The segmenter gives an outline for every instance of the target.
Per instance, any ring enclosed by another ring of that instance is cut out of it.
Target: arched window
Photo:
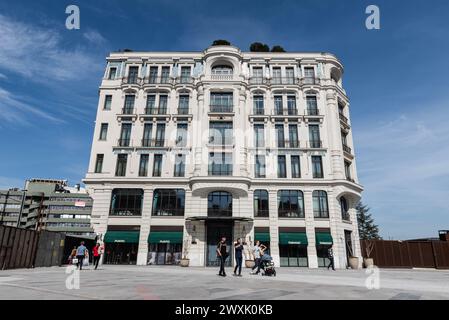
[[[314,217],[319,218],[329,218],[328,201],[327,197],[327,193],[324,191],[313,191],[313,205]]]
[[[233,69],[231,66],[227,65],[217,65],[212,67],[212,74],[215,75],[232,75],[233,73]]]
[[[304,201],[303,192],[298,190],[279,190],[278,193],[278,216],[284,218],[304,218]]]
[[[350,220],[350,216],[348,211],[349,209],[347,201],[344,196],[340,198],[340,203],[342,219],[348,221]]]
[[[267,217],[269,216],[268,193],[266,190],[255,190],[254,193],[254,216],[257,217]]]
[[[208,216],[217,217],[228,217],[232,216],[232,194],[228,192],[222,191],[217,191],[209,193],[208,198]]]

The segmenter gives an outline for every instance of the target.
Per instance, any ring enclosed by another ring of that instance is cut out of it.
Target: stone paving
[[[324,269],[307,269],[277,268],[277,277],[267,277],[250,275],[248,269],[244,269],[243,277],[233,277],[230,269],[226,278],[218,277],[216,269],[191,267],[185,268],[170,266],[117,266],[103,265],[99,270],[83,269],[80,274],[80,289],[67,289],[66,280],[69,275],[64,267],[11,270],[0,271],[0,299],[31,299],[35,300],[56,299],[215,299],[225,300],[230,299],[244,300],[255,299],[265,300],[285,299],[289,300],[328,299],[382,299],[449,299],[449,271],[433,270],[379,270],[379,289],[368,289],[366,283],[376,286],[376,281],[371,281],[373,274],[366,274],[366,270],[346,270],[328,271]]]

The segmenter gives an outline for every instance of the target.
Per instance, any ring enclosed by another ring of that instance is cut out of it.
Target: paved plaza
[[[66,267],[11,270],[0,271],[0,299],[155,299],[235,299],[239,300],[260,299],[295,299],[299,300],[314,299],[449,299],[449,271],[433,270],[379,270],[379,289],[367,289],[366,283],[369,276],[365,270],[338,270],[334,272],[321,269],[306,269],[277,268],[278,276],[273,278],[251,275],[246,268],[241,278],[232,276],[230,269],[226,278],[218,277],[216,268],[184,268],[172,266],[118,266],[104,265],[98,270],[87,269],[80,272],[80,289],[66,289]],[[376,285],[375,278],[369,278],[368,283]]]

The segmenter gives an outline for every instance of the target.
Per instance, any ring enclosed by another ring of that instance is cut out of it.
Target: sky
[[[68,179],[70,184],[80,183],[87,170],[98,98],[98,89],[109,52],[125,48],[146,51],[202,51],[216,39],[226,39],[246,52],[254,41],[283,46],[288,51],[307,51],[330,52],[336,54],[345,66],[344,86],[350,99],[350,108],[359,180],[364,187],[363,202],[368,205],[385,239],[405,239],[436,236],[439,229],[449,229],[449,110],[449,18],[449,2],[445,0],[414,1],[346,0],[211,1],[187,0],[145,1],[129,0],[63,1],[59,0],[21,1],[0,0],[0,130],[2,150],[0,154],[0,188],[22,187],[25,179],[34,177]],[[80,30],[65,29],[66,7],[72,4],[78,5],[80,12]],[[365,8],[372,3],[380,8],[380,30],[367,30]]]

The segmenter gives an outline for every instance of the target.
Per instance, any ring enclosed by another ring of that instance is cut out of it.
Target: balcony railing
[[[339,113],[339,117],[340,119],[343,123],[348,124],[348,118],[346,117],[341,113]]]
[[[304,85],[318,85],[320,84],[320,80],[319,78],[311,77],[303,77],[301,80],[301,84]]]
[[[112,208],[110,212],[110,215],[113,216],[141,216],[141,210],[139,209],[131,209],[133,208],[128,209],[116,208]]]
[[[151,76],[144,78],[143,83],[146,84],[172,84],[173,80],[173,79],[168,76],[156,77],[158,76]]]
[[[264,108],[253,108],[253,115],[264,115],[265,113]]]
[[[349,154],[352,154],[352,149],[348,146],[345,144],[343,144],[343,151]]]
[[[164,147],[165,143],[165,140],[163,139],[142,139],[142,147]]]
[[[311,116],[318,116],[320,115],[319,112],[318,108],[308,108],[307,111],[306,115]]]
[[[232,113],[233,111],[233,106],[231,105],[210,105],[210,112],[221,113]]]
[[[121,147],[127,147],[131,146],[131,140],[129,139],[125,139],[121,138],[119,139],[118,140],[117,145]]]
[[[280,148],[298,148],[300,147],[300,143],[299,140],[277,140],[277,147]]]
[[[208,175],[211,176],[231,176],[232,174],[233,167],[232,164],[210,164],[208,168]]]
[[[267,209],[258,209],[254,214],[255,217],[269,217],[269,210]]]
[[[304,218],[304,214],[298,209],[299,210],[287,209],[279,209],[278,212],[278,216],[282,218]]]
[[[350,216],[349,212],[345,211],[347,212],[342,212],[342,220],[345,221],[350,221]]]
[[[274,115],[280,116],[285,115],[294,116],[298,115],[298,110],[295,108],[290,108],[284,109],[276,108],[274,111]]]
[[[152,212],[152,216],[183,216],[185,210],[182,208],[177,209],[175,208],[168,208],[166,209],[162,208],[158,208]]]
[[[189,114],[189,108],[187,107],[179,107],[177,110],[178,114],[181,115],[185,115]]]
[[[134,113],[134,108],[128,107],[124,107],[126,108],[122,108],[122,114],[127,115],[135,114]]]
[[[224,81],[230,81],[234,80],[234,75],[232,74],[211,74],[210,76],[211,80]]]
[[[274,85],[282,84],[283,85],[291,85],[298,84],[298,79],[293,77],[273,77],[271,80],[271,84]]]
[[[221,135],[217,136],[209,136],[209,145],[216,146],[231,146],[235,144],[235,141],[233,136],[225,135],[221,136]]]
[[[322,141],[318,140],[309,140],[309,148],[322,148],[323,144],[322,146]]]
[[[178,84],[190,84],[194,83],[194,78],[189,76],[182,76],[180,77],[175,79],[175,83]]]
[[[125,84],[136,84],[140,85],[142,83],[143,79],[139,77],[129,76],[127,77],[122,78],[122,83]]]
[[[145,114],[148,115],[166,115],[167,113],[167,108],[161,107],[157,108],[145,108]]]
[[[265,84],[269,84],[269,80],[263,77],[252,77],[249,79],[249,83],[252,84],[258,85]]]

